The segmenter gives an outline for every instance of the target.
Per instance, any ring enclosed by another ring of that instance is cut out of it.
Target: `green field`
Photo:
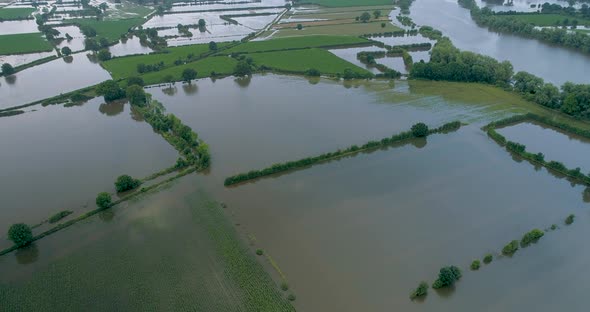
[[[320,5],[328,7],[343,7],[364,6],[390,5],[394,5],[392,0],[302,0],[301,3],[311,3]]]
[[[259,66],[264,65],[271,68],[283,71],[302,73],[309,69],[317,69],[323,74],[342,74],[347,67],[358,73],[367,74],[368,71],[348,62],[325,50],[321,49],[302,49],[304,50],[280,51],[276,52],[254,53],[248,56],[253,58],[255,64]]]
[[[0,35],[0,55],[15,54],[19,54],[39,52],[43,52],[52,51],[53,47],[40,33],[31,33],[27,34]]]
[[[590,24],[590,20],[581,18],[574,17],[566,15],[556,14],[521,14],[517,15],[497,15],[498,17],[507,18],[511,18],[535,25],[536,26],[553,26],[560,25],[564,25],[564,21],[569,21],[565,24],[572,25],[573,20],[577,20],[578,25],[585,25]]]
[[[0,20],[4,19],[5,20],[24,18],[26,18],[30,16],[35,10],[34,8],[0,8]]]
[[[197,78],[202,78],[211,76],[211,72],[215,71],[216,75],[230,75],[232,74],[237,63],[235,59],[225,56],[219,56],[215,57],[210,57],[194,62],[183,65],[172,67],[156,72],[147,73],[141,76],[147,85],[152,84],[162,83],[166,82],[164,78],[169,75],[173,77],[176,81],[180,81],[183,70],[189,68],[196,70],[198,74]]]
[[[252,41],[235,47],[223,52],[224,53],[234,53],[238,52],[243,53],[249,53],[263,51],[271,51],[302,48],[313,47],[321,47],[340,46],[360,44],[370,44],[369,40],[362,38],[347,36],[307,36],[303,37],[283,38],[261,41]]]
[[[272,36],[275,37],[287,37],[313,35],[346,35],[357,36],[367,34],[400,31],[401,29],[388,22],[384,22],[386,27],[381,27],[381,21],[365,23],[358,22],[342,24],[315,26],[305,26],[301,31],[294,28],[281,29]]]
[[[200,44],[198,45],[193,45],[177,47],[172,47],[166,48],[164,52],[169,52],[167,53],[162,53],[142,55],[118,58],[113,59],[102,63],[103,67],[110,72],[114,79],[118,79],[140,75],[137,71],[137,65],[142,63],[147,65],[156,64],[163,61],[166,67],[170,67],[174,66],[174,61],[179,60],[177,59],[187,60],[189,54],[193,54],[196,59],[203,53],[209,52],[208,44]],[[221,43],[217,45],[220,49],[228,43]]]
[[[89,26],[95,29],[97,33],[97,38],[105,38],[112,42],[120,39],[120,35],[128,33],[129,29],[135,26],[139,26],[145,22],[145,19],[141,18],[130,18],[132,19],[110,20],[100,20],[98,21],[94,19],[75,19],[70,22],[77,24],[81,26]]]

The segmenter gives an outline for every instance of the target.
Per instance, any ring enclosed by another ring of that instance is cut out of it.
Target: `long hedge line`
[[[518,115],[488,124],[483,129],[487,131],[488,136],[512,153],[516,154],[534,164],[538,164],[586,185],[590,185],[590,175],[586,175],[581,172],[580,168],[571,169],[567,168],[564,164],[558,161],[547,161],[542,153],[531,153],[526,150],[526,146],[517,142],[509,141],[502,135],[495,130],[496,128],[513,124],[529,120],[536,121],[572,133],[588,138],[590,138],[590,131],[582,129],[553,120],[551,119],[530,113],[523,115]]]
[[[231,176],[225,179],[224,184],[226,186],[234,185],[240,183],[250,180],[278,173],[309,166],[318,163],[367,150],[371,150],[385,147],[398,142],[410,139],[415,137],[411,131],[406,131],[378,141],[370,141],[361,146],[353,145],[343,150],[338,150],[334,152],[325,153],[318,156],[304,158],[299,160],[276,164],[261,170],[256,170]],[[427,134],[440,133],[444,133],[457,130],[461,127],[460,121],[454,121],[435,129],[429,130]]]

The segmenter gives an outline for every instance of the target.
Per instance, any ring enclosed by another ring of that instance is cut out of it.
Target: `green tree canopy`
[[[117,192],[122,192],[131,190],[137,188],[141,183],[142,182],[137,179],[135,179],[128,175],[122,175],[117,178],[115,185]]]
[[[20,247],[24,246],[28,244],[32,241],[33,237],[31,228],[27,225],[23,223],[18,223],[11,226],[8,231],[8,237],[16,246]]]
[[[125,96],[125,91],[121,89],[117,83],[113,80],[108,80],[99,84],[96,89],[96,94],[104,96],[105,100],[108,101],[112,101],[126,97]]]
[[[182,75],[181,75],[183,80],[190,83],[191,81],[197,77],[197,73],[194,69],[190,68],[187,68],[183,70]]]
[[[109,208],[112,204],[112,199],[110,194],[106,192],[102,192],[98,194],[96,200],[96,204],[99,208],[104,209]]]
[[[125,90],[126,96],[132,105],[136,105],[141,106],[145,105],[146,101],[146,94],[142,86],[136,85],[132,85],[128,87],[127,86],[126,92]]]
[[[71,55],[72,51],[69,47],[66,46],[61,49],[61,54],[65,56],[67,56]]]
[[[414,124],[411,129],[412,133],[415,137],[424,137],[428,135],[429,131],[429,129],[427,125],[423,123],[416,123],[418,124]]]
[[[2,73],[3,75],[7,76],[12,74],[16,71],[15,70],[11,64],[7,63],[3,63],[1,67]]]

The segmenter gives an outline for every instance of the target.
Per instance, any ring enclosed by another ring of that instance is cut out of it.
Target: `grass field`
[[[362,44],[366,44],[371,43],[367,39],[349,36],[307,36],[303,37],[283,38],[261,41],[252,41],[232,48],[222,53],[233,53],[240,52],[247,53],[263,51],[268,51],[290,49],[313,47],[321,47],[340,46]]]
[[[581,18],[578,18],[566,15],[554,14],[521,14],[517,15],[497,15],[506,18],[512,18],[528,23],[533,24],[536,26],[553,26],[560,25],[564,25],[564,21],[567,20],[566,25],[572,25],[572,21],[577,20],[578,25],[585,25],[590,24],[590,20]]]
[[[51,44],[39,33],[32,33],[28,34],[0,35],[0,55],[17,54],[51,51],[53,48]]]
[[[0,8],[0,20],[4,19],[5,20],[14,19],[25,18],[30,16],[35,10],[36,9],[30,8]]]
[[[143,24],[146,21],[142,18],[133,18],[129,19],[113,20],[98,21],[94,19],[75,19],[70,22],[77,24],[81,26],[89,26],[95,29],[97,33],[97,38],[105,38],[110,41],[115,41],[119,39],[121,35],[127,33],[130,28]]]
[[[304,27],[301,31],[293,28],[286,29],[282,29],[273,35],[273,37],[286,37],[312,35],[347,35],[356,36],[366,34],[389,32],[399,31],[401,29],[388,22],[385,22],[386,27],[381,27],[381,22],[374,22],[364,23],[354,22],[356,23],[351,23],[335,25],[313,26],[305,27],[305,22],[303,23]]]
[[[309,69],[313,68],[318,70],[323,74],[342,74],[347,67],[358,73],[366,74],[368,71],[348,62],[325,50],[321,49],[306,49],[302,50],[282,51],[276,52],[254,53],[248,56],[253,58],[255,64],[259,66],[262,65],[283,71],[296,72],[304,72]]]
[[[174,66],[174,61],[179,60],[177,59],[187,60],[189,54],[193,54],[195,58],[199,57],[203,53],[209,52],[208,44],[200,44],[198,45],[193,45],[177,47],[172,47],[166,48],[167,53],[163,53],[133,56],[113,59],[102,63],[103,67],[110,72],[114,79],[119,79],[139,75],[137,71],[137,65],[142,63],[146,65],[155,64],[163,61],[166,67],[170,67]],[[226,43],[219,43],[218,46],[220,48],[228,44]]]
[[[343,7],[364,6],[368,6],[389,5],[393,5],[393,0],[302,0],[301,3],[311,3],[320,5],[328,7]]]
[[[162,83],[166,82],[164,78],[169,75],[178,81],[182,80],[181,75],[184,69],[189,68],[196,70],[198,74],[197,78],[202,78],[211,76],[211,72],[215,71],[216,75],[228,75],[232,74],[237,63],[235,59],[225,56],[219,56],[215,57],[210,57],[194,62],[178,66],[172,67],[156,72],[152,72],[141,76],[147,85],[152,84]]]

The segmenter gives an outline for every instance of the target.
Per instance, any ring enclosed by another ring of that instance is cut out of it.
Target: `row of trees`
[[[343,156],[365,150],[380,148],[385,147],[391,144],[412,138],[419,137],[424,137],[430,134],[441,132],[446,132],[459,129],[462,124],[457,121],[446,124],[438,128],[430,130],[424,123],[418,123],[413,126],[410,131],[400,133],[378,141],[370,141],[361,146],[353,145],[345,149],[327,153],[317,156],[304,158],[299,160],[276,164],[261,170],[256,170],[231,176],[225,179],[224,185],[228,186],[274,174],[309,166],[321,162],[334,158]]]
[[[554,44],[580,50],[590,54],[590,36],[583,33],[575,32],[570,32],[566,29],[554,28],[544,28],[540,29],[535,27],[535,25],[525,22],[516,18],[512,18],[508,16],[495,13],[490,8],[479,8],[474,0],[458,0],[460,4],[469,9],[470,9],[472,18],[478,25],[487,27],[495,31],[512,33]]]

